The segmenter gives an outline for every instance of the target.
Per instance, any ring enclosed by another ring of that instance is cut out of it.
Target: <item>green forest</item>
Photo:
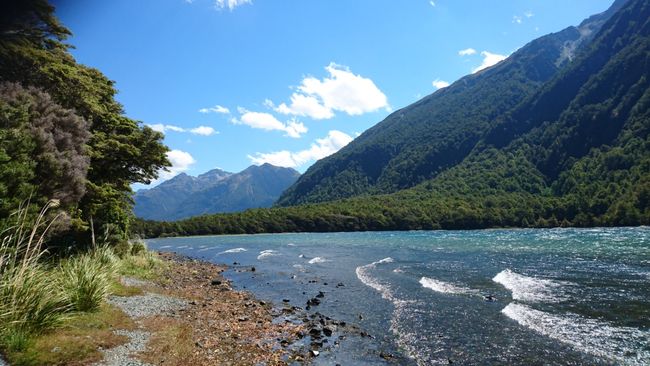
[[[135,221],[133,229],[148,237],[189,235],[325,231],[449,229],[476,229],[498,227],[618,226],[650,225],[650,4],[645,1],[630,1],[603,23],[600,31],[584,43],[574,60],[552,70],[547,45],[572,35],[559,33],[532,42],[507,61],[481,75],[462,80],[459,87],[436,93],[413,105],[396,112],[336,154],[315,164],[280,198],[279,205],[303,203],[297,206],[249,210],[242,213],[209,215],[173,222]],[[391,193],[376,194],[390,176],[391,192],[402,186],[399,180],[406,179],[412,187]],[[450,113],[448,117],[425,115],[426,104],[436,104],[439,114]],[[419,170],[407,167],[429,165],[425,173],[408,178]],[[535,83],[522,82],[531,71],[539,80]],[[451,131],[449,122],[459,119],[465,122]],[[485,78],[495,82],[496,88],[484,83]],[[439,106],[443,102],[452,103],[448,109]],[[512,90],[516,98],[500,89]]]
[[[4,1],[0,7],[0,222],[4,226],[11,223],[11,213],[26,205],[31,217],[35,216],[48,201],[55,200],[57,208],[49,211],[51,216],[58,216],[56,227],[49,231],[51,246],[70,247],[86,247],[95,235],[108,238],[112,245],[128,239],[130,225],[133,220],[131,183],[147,183],[156,178],[159,170],[169,165],[166,155],[167,147],[162,143],[163,135],[124,115],[123,107],[115,100],[116,90],[113,82],[96,69],[77,63],[69,52],[70,46],[65,43],[71,32],[56,19],[53,7],[43,0]]]

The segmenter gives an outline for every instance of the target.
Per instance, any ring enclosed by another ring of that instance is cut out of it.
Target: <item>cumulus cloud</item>
[[[241,107],[237,109],[241,115],[239,119],[234,118],[230,121],[235,124],[243,124],[256,129],[260,129],[270,131],[276,130],[280,131],[284,131],[286,136],[294,138],[298,138],[308,131],[307,127],[301,122],[294,119],[290,120],[286,123],[280,121],[269,113],[249,111]]]
[[[203,108],[199,109],[199,112],[205,114],[210,113],[229,114],[230,114],[230,110],[227,108],[220,105],[216,105],[213,107]]]
[[[237,7],[238,7],[245,4],[252,4],[252,0],[216,0],[215,2],[215,6],[219,9],[223,9],[227,8],[232,11],[233,10]]]
[[[173,125],[161,124],[150,124],[146,126],[148,126],[154,130],[162,133],[166,133],[167,131],[180,132],[186,132],[191,133],[196,135],[209,136],[214,134],[218,134],[219,132],[208,126],[200,126],[193,128],[188,129]]]
[[[198,126],[200,127],[193,128],[188,131],[193,134],[205,136],[209,136],[218,132],[213,129],[212,127],[206,126]]]
[[[429,3],[432,7],[435,7],[436,4],[435,3],[433,0],[430,0]]]
[[[432,83],[433,87],[437,89],[448,87],[450,84],[449,82],[438,79],[435,79]]]
[[[475,73],[494,65],[507,58],[509,56],[497,54],[486,51],[484,51],[480,53],[483,58],[482,64],[472,70],[472,73]]]
[[[187,152],[179,150],[172,150],[167,153],[167,157],[172,165],[172,166],[164,170],[160,171],[159,178],[157,181],[167,180],[177,175],[182,172],[187,171],[191,165],[195,164],[196,162],[192,155]]]
[[[389,109],[387,97],[376,85],[372,80],[353,73],[348,67],[331,63],[325,68],[330,76],[320,79],[310,76],[303,79],[296,92],[291,95],[289,103],[282,103],[275,107],[271,101],[265,101],[265,105],[273,107],[276,112],[287,115],[302,116],[319,120],[333,118],[337,111],[346,113],[350,115],[359,115],[384,108]]]
[[[330,155],[336,152],[353,140],[352,137],[340,131],[331,130],[326,137],[317,140],[307,149],[295,152],[285,150],[268,153],[257,153],[254,155],[247,155],[253,164],[261,165],[267,163],[278,166],[295,168],[303,165],[309,162],[321,159]]]
[[[457,53],[461,56],[467,56],[476,54],[478,52],[474,49],[472,48],[468,48],[466,49],[461,50]]]

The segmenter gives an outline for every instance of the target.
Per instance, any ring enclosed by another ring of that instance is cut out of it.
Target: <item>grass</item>
[[[31,221],[26,208],[21,208],[11,217],[13,224],[0,232],[0,351],[12,365],[71,365],[84,364],[101,359],[100,347],[108,348],[123,343],[125,339],[113,333],[113,329],[128,329],[133,325],[125,314],[105,302],[108,295],[131,296],[141,294],[142,290],[136,287],[125,286],[119,282],[118,275],[126,275],[151,280],[161,273],[164,263],[141,242],[122,244],[123,256],[119,257],[113,248],[106,246],[98,246],[92,250],[63,259],[56,263],[45,261],[44,239],[50,226],[56,221],[56,217],[48,220],[48,210],[57,205],[54,200],[46,205],[37,217]]]
[[[115,347],[126,342],[127,338],[113,333],[113,329],[135,329],[135,323],[120,310],[104,303],[96,312],[79,314],[64,321],[59,328],[30,338],[26,347],[21,350],[15,350],[7,352],[6,356],[11,365],[19,366],[54,365],[85,365],[102,359],[102,353],[97,349]]]
[[[154,332],[147,346],[147,350],[141,354],[141,359],[146,362],[155,365],[182,366],[190,364],[195,347],[192,335],[192,329],[188,324],[184,324],[178,320],[166,318],[167,319],[154,318],[146,320],[146,327]]]

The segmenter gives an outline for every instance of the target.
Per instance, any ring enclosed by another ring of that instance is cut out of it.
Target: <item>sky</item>
[[[85,1],[53,1],[57,16],[74,34],[67,42],[76,47],[70,51],[80,63],[97,68],[117,84],[117,99],[124,107],[126,115],[164,133],[172,167],[151,186],[182,172],[197,175],[215,168],[238,172],[253,164],[269,163],[304,171],[317,160],[333,153],[396,110],[402,108],[466,75],[497,63],[533,39],[578,24],[588,16],[606,10],[613,0],[225,0],[135,0]]]

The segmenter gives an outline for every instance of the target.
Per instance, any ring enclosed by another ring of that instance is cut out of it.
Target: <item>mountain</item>
[[[570,62],[518,104],[493,120],[462,160],[433,177],[413,187],[389,194],[367,195],[315,204],[252,210],[239,214],[222,214],[184,220],[172,225],[139,222],[137,230],[148,236],[256,232],[444,229],[472,229],[494,227],[614,226],[633,225],[650,225],[650,0],[630,0],[620,6],[574,53]]]
[[[134,195],[135,206],[134,211],[137,217],[155,220],[176,220],[187,217],[212,213],[242,211],[246,209],[271,206],[281,193],[299,177],[299,173],[293,169],[277,167],[269,164],[258,166],[251,166],[241,172],[234,174],[219,169],[215,169],[195,177],[182,173],[154,188],[141,190]]]
[[[504,61],[490,68],[462,78],[448,87],[441,89],[411,105],[396,111],[357,138],[338,152],[317,162],[302,175],[278,200],[277,205],[282,206],[328,201],[361,195],[389,193],[414,186],[437,175],[465,159],[498,119],[535,93],[561,70],[571,63],[577,53],[588,44],[608,18],[625,4],[625,0],[618,0],[607,11],[589,18],[576,27],[569,27],[557,33],[544,36],[527,44]]]

